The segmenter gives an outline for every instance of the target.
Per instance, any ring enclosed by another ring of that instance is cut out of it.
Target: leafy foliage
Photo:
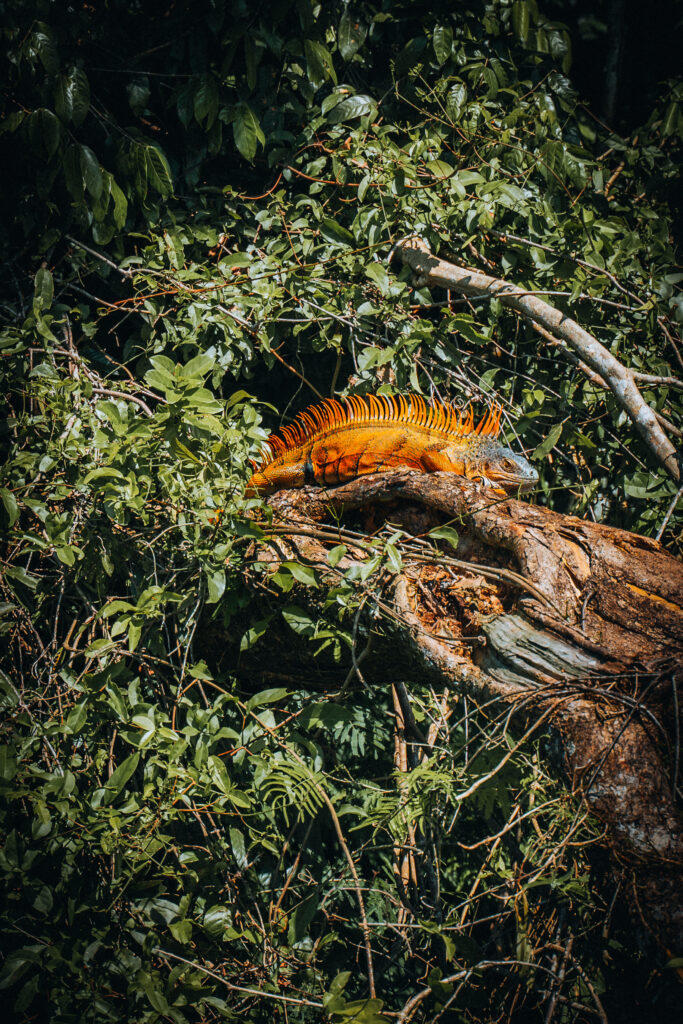
[[[4,190],[2,364],[7,448],[1,492],[6,535],[0,621],[9,654],[0,677],[5,717],[1,750],[5,948],[1,980],[18,1020],[317,1020],[379,1022],[429,985],[420,1012],[487,1021],[491,997],[543,1019],[553,941],[566,930],[577,937],[563,992],[579,1005],[640,968],[617,925],[605,964],[600,936],[605,913],[590,873],[594,829],[548,775],[540,738],[517,745],[495,711],[436,693],[424,680],[406,678],[417,723],[442,730],[430,756],[399,772],[394,765],[393,710],[386,677],[353,689],[352,651],[367,637],[357,623],[383,575],[400,569],[401,535],[368,540],[367,555],[328,587],[307,567],[289,561],[269,580],[250,550],[269,524],[248,519],[243,484],[269,428],[320,394],[413,389],[465,401],[496,395],[509,412],[509,430],[539,463],[544,503],[654,534],[677,488],[649,456],[613,398],[495,301],[473,304],[416,290],[386,259],[393,240],[418,232],[438,251],[489,268],[573,312],[632,369],[667,379],[680,373],[677,334],[683,316],[666,199],[676,180],[680,85],[669,91],[635,138],[621,138],[595,121],[572,89],[570,37],[529,0],[469,5],[397,3],[174,5],[158,20],[141,6],[110,0],[95,19],[89,7],[70,9],[67,21],[45,0],[3,6],[8,61],[1,132],[10,173]],[[680,431],[675,386],[645,383],[645,398]],[[367,916],[379,998],[369,1000],[358,891]],[[673,513],[665,537],[675,547],[680,518]],[[440,981],[468,970],[466,988]]]

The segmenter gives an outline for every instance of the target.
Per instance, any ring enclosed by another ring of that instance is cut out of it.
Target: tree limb
[[[514,309],[569,345],[585,364],[605,381],[615,396],[621,408],[627,413],[656,459],[676,482],[681,479],[676,450],[664,432],[654,412],[644,400],[635,382],[633,373],[625,367],[599,342],[575,321],[536,296],[508,282],[469,268],[461,267],[433,256],[425,242],[414,237],[396,243],[389,257],[396,255],[415,272],[418,286],[435,285],[470,296],[485,296],[496,297],[505,305]]]

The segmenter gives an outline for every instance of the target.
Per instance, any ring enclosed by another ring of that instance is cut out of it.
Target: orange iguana
[[[448,471],[482,482],[501,494],[531,490],[538,481],[538,474],[527,461],[496,440],[500,429],[501,407],[494,407],[475,428],[471,409],[465,414],[439,402],[428,403],[422,396],[371,397],[350,396],[343,403],[331,398],[298,414],[298,421],[270,437],[262,463],[256,467],[246,489],[247,497],[267,494],[280,489],[301,487],[308,483],[334,487],[363,475],[403,466],[427,472]]]

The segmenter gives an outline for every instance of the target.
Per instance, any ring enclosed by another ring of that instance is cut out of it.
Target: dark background
[[[569,76],[593,111],[611,127],[627,134],[647,118],[664,81],[680,77],[683,67],[683,3],[679,0],[543,0],[538,8],[549,17],[566,24],[572,36],[573,58]]]

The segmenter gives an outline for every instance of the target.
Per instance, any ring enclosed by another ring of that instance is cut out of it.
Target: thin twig
[[[683,390],[683,381],[673,376],[661,376],[644,373],[632,370],[631,372],[634,379],[648,384],[676,387]]]
[[[194,961],[189,960],[175,953],[156,947],[153,951],[158,955],[165,956],[180,962],[213,978],[230,989],[234,991],[287,1003],[291,1003],[299,1006],[303,1005],[315,1008],[322,1008],[323,1004],[319,1002],[301,998],[299,999],[233,984],[219,974]]]
[[[266,350],[271,353],[275,358],[314,392],[314,393],[321,401],[325,401],[325,396],[299,371],[288,363],[273,347]],[[230,317],[247,331],[254,337],[260,340],[258,332],[249,322],[238,314],[219,303],[215,305],[219,311]]]
[[[129,278],[135,275],[132,271],[122,268],[102,254],[91,248],[82,242],[67,234],[64,237],[73,244],[87,252],[115,270],[124,277]]]
[[[683,494],[683,483],[673,498],[657,533],[655,539],[660,541],[672,514],[678,502]]]
[[[552,976],[552,970],[540,964],[528,961],[510,959],[508,960],[490,961],[484,960],[477,963],[456,973],[440,979],[440,985],[449,985],[470,977],[476,972],[488,969],[496,969],[509,970],[517,966],[529,968]],[[423,1000],[434,994],[433,988],[429,987],[422,990],[405,1003],[397,1018],[396,1024],[407,1024],[411,1020],[420,1004]],[[597,1013],[603,1024],[608,1024],[607,1018],[600,1002],[591,985],[589,989],[596,1003]]]
[[[109,389],[93,384],[92,388],[95,393],[109,397],[129,401],[139,406],[145,413],[149,417],[153,417],[154,414],[148,405],[140,398],[134,395],[128,393]]]

